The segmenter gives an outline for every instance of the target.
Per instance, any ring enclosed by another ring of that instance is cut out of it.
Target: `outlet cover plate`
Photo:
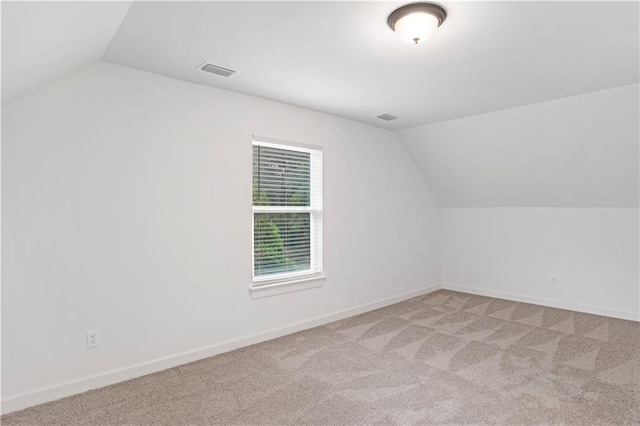
[[[99,346],[99,331],[97,330],[93,330],[91,331],[87,331],[87,348],[94,348]]]

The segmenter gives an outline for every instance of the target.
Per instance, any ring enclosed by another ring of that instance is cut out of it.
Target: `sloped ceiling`
[[[389,129],[396,129],[468,116],[638,82],[638,8],[638,2],[542,2],[538,1],[462,2],[446,0],[442,2],[449,16],[431,40],[416,46],[404,43],[387,27],[386,19],[393,10],[408,2],[303,2],[135,2],[104,57],[105,61],[185,80],[264,97],[326,112]],[[196,68],[206,60],[238,71],[233,77],[225,78],[203,73]],[[401,118],[386,123],[374,117],[381,113],[390,113]]]
[[[431,40],[416,46],[401,42],[385,24],[390,11],[407,2],[315,1],[276,2],[206,1],[77,2],[2,2],[3,102],[7,102],[96,60],[101,60],[188,81],[255,95],[334,114],[387,129],[399,129],[520,106],[639,82],[638,2],[472,2],[442,1],[449,16]],[[239,71],[229,79],[205,73],[196,68],[206,60]],[[401,117],[389,123],[374,117],[384,112]]]
[[[131,1],[93,2],[52,2],[2,1],[2,101],[3,105],[85,66],[100,60],[130,7]]]
[[[2,98],[4,104],[99,59],[188,81],[256,95],[326,112],[395,130],[443,206],[638,206],[638,155],[639,3],[631,2],[442,2],[450,14],[432,40],[417,46],[402,43],[386,26],[386,16],[403,2],[138,2],[2,2]],[[238,70],[228,79],[200,72],[197,68],[204,60]],[[372,117],[381,113],[397,114],[401,118],[388,124]]]
[[[639,85],[635,84],[558,100],[402,130],[396,132],[443,207],[637,207],[639,202],[639,146],[640,134]]]

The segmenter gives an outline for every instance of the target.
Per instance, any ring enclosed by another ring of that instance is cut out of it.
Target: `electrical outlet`
[[[87,331],[87,348],[93,348],[99,346],[99,332],[98,330],[94,330],[92,331]]]
[[[390,275],[390,283],[395,283],[395,275],[396,274],[392,273]]]
[[[557,276],[552,276],[551,279],[551,284],[552,286],[556,286],[558,285],[558,281]]]

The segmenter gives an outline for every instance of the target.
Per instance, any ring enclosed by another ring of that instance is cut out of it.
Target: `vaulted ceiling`
[[[402,43],[386,25],[387,14],[404,3],[394,2],[133,2],[3,2],[2,7],[3,104],[89,63],[101,60],[184,80],[250,94],[327,112],[389,129],[406,128],[544,101],[638,82],[638,2],[442,2],[449,16],[431,40],[416,46]],[[238,71],[229,79],[201,72],[196,68],[206,60]],[[382,112],[397,115],[400,119],[386,123],[374,117]]]
[[[638,207],[640,190],[639,155],[640,126],[639,85],[635,84],[556,100],[397,131],[397,135],[442,205],[446,207]]]
[[[60,2],[2,1],[2,103],[5,104],[31,92],[36,89],[102,59],[104,53],[131,5],[131,1],[107,2]]]
[[[416,46],[401,42],[386,25],[386,16],[403,3],[369,2],[101,2],[2,2],[2,99],[4,105],[93,62],[104,61],[196,83],[268,98],[341,116],[394,131],[443,206],[564,207],[637,207],[639,203],[639,106],[640,44],[639,2],[443,2],[449,17],[431,40]],[[233,76],[225,78],[200,71],[198,66],[205,61],[237,70]],[[386,123],[374,117],[382,112],[397,115],[400,119]]]

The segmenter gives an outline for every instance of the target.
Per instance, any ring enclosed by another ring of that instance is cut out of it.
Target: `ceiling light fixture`
[[[429,39],[446,18],[446,10],[441,6],[431,3],[414,3],[403,6],[397,9],[389,15],[387,22],[390,28],[399,36],[401,40],[410,43],[418,44]]]

